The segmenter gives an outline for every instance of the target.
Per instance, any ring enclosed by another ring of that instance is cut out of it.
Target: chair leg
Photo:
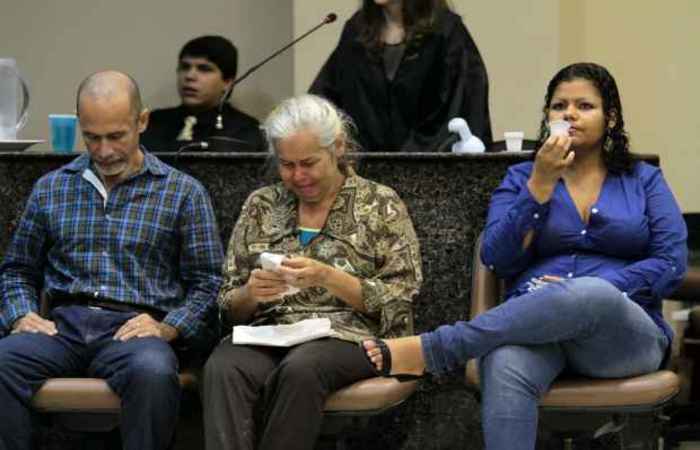
[[[563,446],[564,450],[573,450],[573,438],[569,437],[563,439]]]
[[[644,416],[629,416],[627,425],[620,434],[620,438],[623,449],[628,450],[659,450],[660,424],[654,415],[646,415]]]
[[[346,436],[338,436],[336,440],[335,447],[336,450],[347,450],[348,447],[347,438]]]
[[[350,438],[355,437],[363,432],[368,426],[370,416],[326,416],[323,423],[321,436],[333,439],[335,450],[347,450],[350,446]]]

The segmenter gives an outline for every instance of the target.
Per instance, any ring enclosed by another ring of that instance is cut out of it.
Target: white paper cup
[[[570,127],[570,123],[564,120],[556,120],[549,122],[550,136],[567,136]]]
[[[522,151],[522,145],[524,137],[524,131],[508,131],[504,133],[504,138],[506,142],[506,147],[507,151]]]

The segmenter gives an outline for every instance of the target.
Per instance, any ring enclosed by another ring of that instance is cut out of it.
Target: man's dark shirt
[[[254,118],[227,104],[223,108],[222,119],[223,130],[216,129],[217,108],[195,114],[182,105],[172,108],[154,110],[150,115],[148,128],[142,133],[140,142],[151,152],[172,152],[180,150],[183,146],[190,145],[182,151],[185,151],[257,152],[266,150],[258,121]],[[197,121],[192,130],[192,141],[177,140],[188,116],[195,116]],[[207,141],[208,145],[206,149],[196,144]]]

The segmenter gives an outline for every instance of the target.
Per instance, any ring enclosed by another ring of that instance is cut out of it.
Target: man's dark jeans
[[[177,419],[180,396],[177,358],[170,344],[158,338],[134,338],[124,342],[114,340],[113,336],[123,323],[138,314],[75,305],[56,307],[50,317],[56,324],[59,333],[54,337],[38,333],[23,333],[13,334],[0,340],[0,450],[29,450],[33,448],[34,413],[31,409],[31,399],[47,378],[81,376],[104,378],[122,400],[121,431],[124,448],[129,450],[154,449],[166,449],[171,442]]]

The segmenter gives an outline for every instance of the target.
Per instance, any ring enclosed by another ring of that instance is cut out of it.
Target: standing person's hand
[[[550,136],[538,151],[535,160],[533,170],[527,185],[531,193],[539,203],[544,203],[549,200],[559,179],[561,178],[566,168],[570,166],[573,162],[575,157],[575,153],[569,150],[572,142],[570,136]]]
[[[22,332],[37,333],[41,333],[53,336],[57,334],[58,332],[54,322],[43,318],[34,312],[30,312],[14,322],[11,333],[13,334]]]

